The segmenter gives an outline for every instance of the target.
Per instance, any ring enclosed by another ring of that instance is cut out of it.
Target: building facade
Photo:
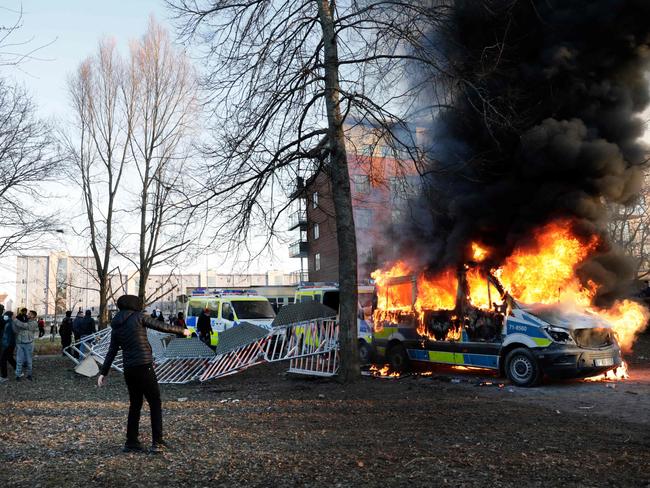
[[[16,308],[25,308],[36,311],[40,315],[63,315],[66,310],[90,310],[97,313],[99,309],[99,288],[94,269],[94,260],[87,256],[71,256],[64,252],[53,252],[45,256],[17,256],[16,275]],[[110,279],[111,295],[118,296],[126,292],[127,275],[114,274]]]
[[[391,245],[390,234],[392,224],[397,223],[408,215],[408,201],[419,193],[421,188],[420,177],[413,162],[407,154],[399,154],[386,142],[381,134],[362,124],[346,127],[346,144],[358,258],[358,279],[362,281],[370,278],[370,274],[379,266],[378,258],[387,247]],[[339,277],[336,219],[330,179],[325,172],[317,172],[305,181],[298,180],[296,189],[290,197],[294,200],[296,209],[289,217],[289,230],[299,231],[299,239],[290,245],[290,256],[301,259],[310,281],[338,281]],[[412,137],[419,138],[423,135],[415,129]]]

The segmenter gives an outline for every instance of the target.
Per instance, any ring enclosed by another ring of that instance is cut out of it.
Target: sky
[[[13,24],[22,8],[22,27],[13,36],[13,42],[23,43],[31,49],[41,47],[36,53],[17,68],[3,68],[3,75],[26,87],[33,96],[40,117],[55,122],[64,122],[72,117],[67,94],[67,79],[85,58],[95,53],[99,39],[106,37],[114,37],[119,47],[126,53],[129,40],[143,36],[150,16],[154,15],[157,21],[167,27],[175,38],[170,14],[162,0],[0,0],[0,25]],[[299,260],[288,258],[287,245],[277,244],[272,250],[273,257],[261,260],[250,267],[234,262],[224,263],[222,258],[211,254],[206,259],[210,268],[219,261],[219,272],[257,272],[278,269],[289,272],[299,269]],[[15,270],[15,258],[0,258],[0,272],[6,277],[0,280],[0,291],[5,291],[14,296],[15,284],[9,277]],[[52,246],[76,254],[84,254],[85,244],[75,239],[68,233]],[[77,190],[72,184],[65,190],[74,198],[61,198],[59,203],[63,212],[73,211],[68,205],[76,206],[74,195]],[[200,263],[186,271],[195,272],[205,269],[206,260],[202,258]]]

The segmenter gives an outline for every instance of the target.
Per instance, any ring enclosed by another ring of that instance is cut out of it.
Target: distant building
[[[21,256],[17,258],[16,275],[16,294],[15,307],[36,310],[39,315],[63,315],[66,310],[90,310],[96,315],[99,311],[99,294],[93,257],[84,256],[71,256],[63,252],[53,252],[48,255],[38,256]],[[175,313],[183,308],[178,302],[179,296],[189,294],[191,290],[199,287],[228,288],[257,287],[277,297],[277,304],[289,303],[289,297],[293,297],[293,287],[298,281],[298,275],[272,271],[256,274],[222,274],[212,270],[198,274],[166,273],[149,274],[145,290],[148,310],[161,310],[166,314]],[[118,297],[126,293],[138,295],[139,277],[137,273],[111,275],[108,306],[109,310],[116,309],[115,303]]]
[[[147,307],[148,310],[161,310],[166,313],[173,313],[177,311],[177,300],[179,296],[187,294],[187,290],[199,286],[200,279],[198,274],[184,274],[168,273],[166,274],[150,274],[145,288],[145,293],[148,302]],[[137,295],[139,286],[139,276],[136,274],[129,279],[128,286],[128,294]]]
[[[199,286],[211,288],[227,288],[232,287],[236,288],[262,286],[285,286],[294,285],[299,282],[299,275],[295,273],[288,274],[275,270],[264,273],[246,274],[241,274],[233,273],[231,274],[219,273],[211,269],[199,273],[200,279]]]
[[[63,315],[66,310],[90,310],[97,313],[99,309],[99,288],[94,267],[94,261],[91,257],[83,256],[71,256],[64,252],[53,252],[46,256],[17,256],[16,277],[16,307],[32,309],[41,315]],[[110,283],[111,289],[114,295],[118,296],[126,291],[127,276],[115,274],[111,276]]]
[[[386,233],[392,223],[404,218],[408,200],[419,192],[421,187],[420,178],[408,154],[395,154],[395,150],[371,127],[361,124],[346,127],[346,145],[355,225],[358,260],[358,280],[370,279],[370,273],[378,267],[377,257],[382,248],[391,244]],[[307,272],[309,281],[338,281],[339,277],[336,219],[330,178],[325,172],[320,171],[310,176],[306,181],[299,179],[295,190],[290,196],[294,201],[297,208],[289,217],[289,230],[299,230],[300,238],[290,245],[290,257],[307,260]],[[411,137],[422,137],[417,129]]]

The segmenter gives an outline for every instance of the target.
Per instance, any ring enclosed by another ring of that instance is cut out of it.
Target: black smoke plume
[[[578,271],[582,281],[593,280],[601,286],[596,304],[605,305],[620,293],[620,285],[633,277],[629,260],[607,243],[604,230],[608,202],[633,203],[641,184],[647,150],[638,140],[645,130],[640,115],[649,103],[648,79],[650,30],[650,0],[461,0],[454,2],[447,29],[432,36],[446,61],[444,82],[450,94],[451,108],[438,113],[432,128],[432,147],[423,198],[413,206],[413,218],[397,231],[402,238],[397,252],[426,256],[427,266],[438,268],[463,261],[472,240],[492,247],[495,265],[532,234],[534,229],[557,218],[569,218],[580,235],[600,234],[603,239],[598,253]]]

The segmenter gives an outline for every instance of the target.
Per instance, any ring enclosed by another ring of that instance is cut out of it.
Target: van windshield
[[[253,301],[232,301],[231,303],[236,312],[237,318],[241,320],[250,319],[271,319],[275,317],[275,313],[270,303],[265,300],[257,300]]]
[[[210,310],[210,318],[218,318],[218,302],[190,302],[188,306],[187,317],[197,317],[201,315],[206,307],[207,306]]]

